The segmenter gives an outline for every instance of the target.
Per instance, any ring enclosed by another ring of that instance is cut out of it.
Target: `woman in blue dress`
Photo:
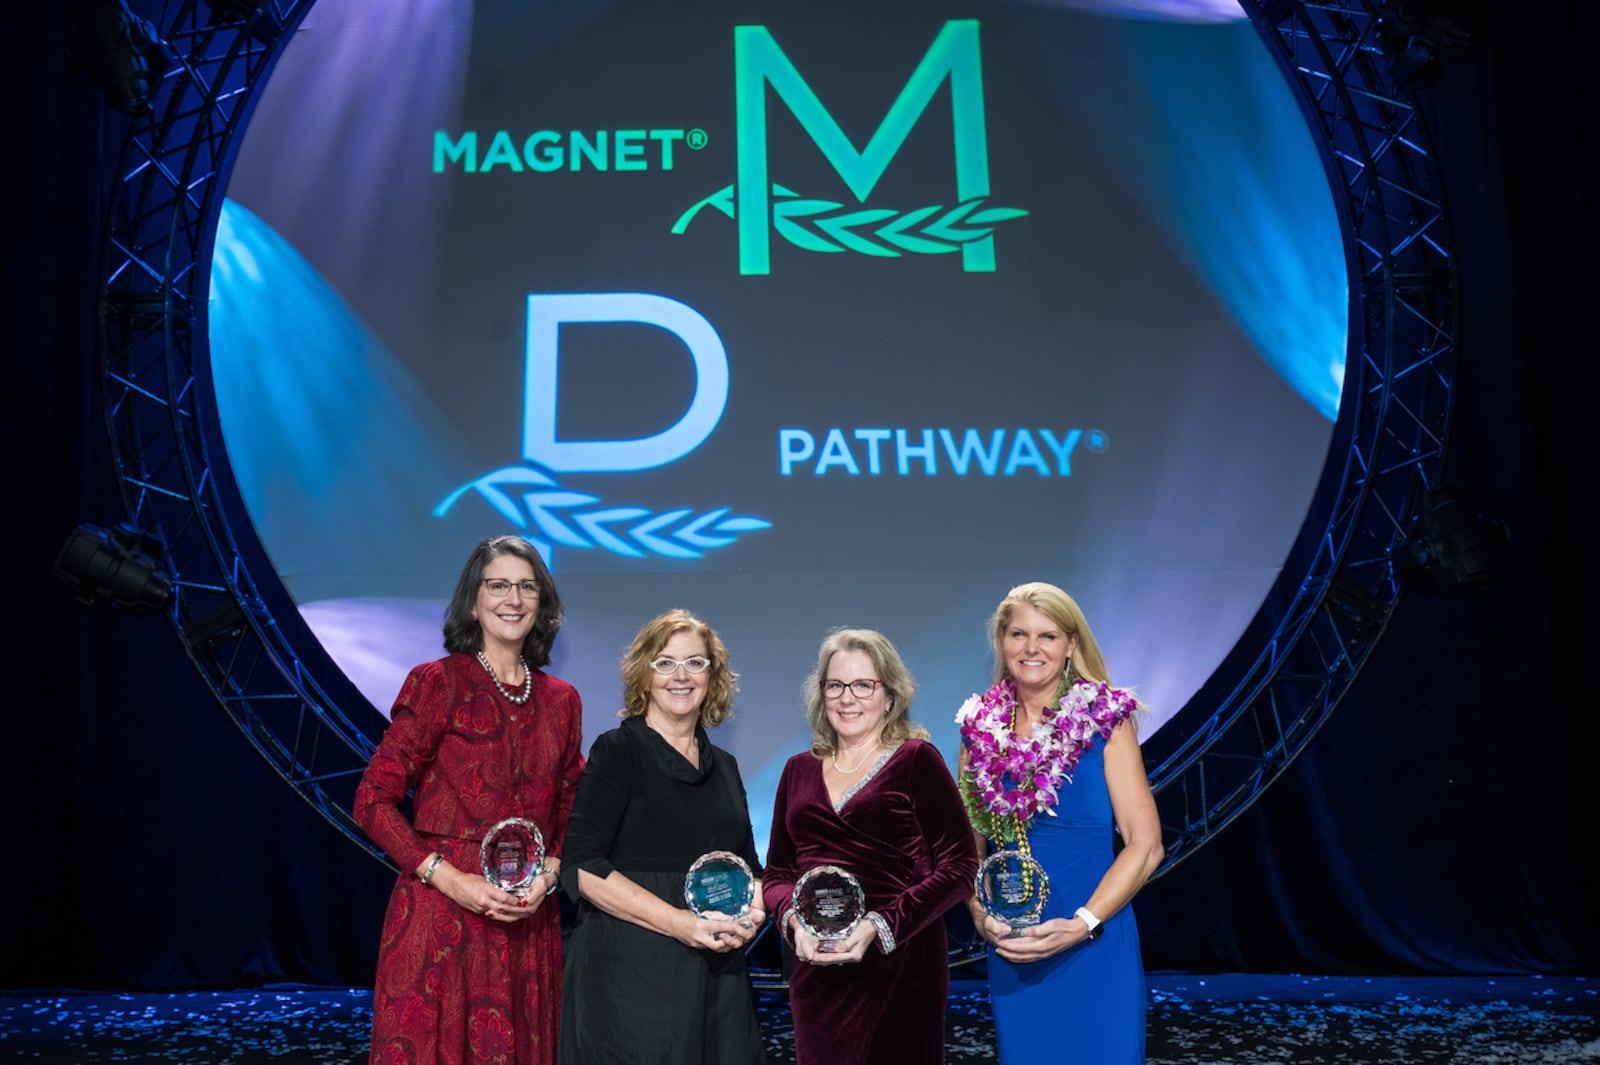
[[[1119,1065],[1144,1061],[1146,988],[1131,900],[1163,859],[1159,822],[1138,745],[1133,716],[1139,705],[1129,692],[1111,687],[1104,660],[1081,609],[1064,590],[1037,581],[1011,589],[992,617],[997,683],[967,701],[956,717],[961,727],[960,788],[973,824],[990,849],[1020,850],[1038,862],[1048,877],[1049,899],[1038,923],[1014,928],[985,913],[975,895],[969,903],[975,924],[989,945],[989,983],[1001,1065],[1026,1065],[1063,1058],[1088,1065]],[[1122,849],[1114,854],[1114,833],[1121,836]]]

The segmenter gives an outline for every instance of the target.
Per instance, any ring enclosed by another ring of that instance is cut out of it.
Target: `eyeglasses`
[[[859,679],[848,682],[837,680],[828,680],[821,685],[821,690],[825,699],[834,700],[840,699],[847,688],[857,700],[864,700],[870,698],[878,687],[884,683],[880,680],[864,679]]]
[[[523,598],[528,599],[538,598],[539,590],[539,585],[537,581],[529,580],[518,582],[495,578],[487,578],[482,581],[483,586],[489,595],[494,598],[503,598],[509,595],[513,588],[517,589]]]
[[[699,655],[680,660],[665,656],[659,657],[650,662],[650,667],[655,673],[666,676],[674,674],[681,666],[688,674],[695,675],[703,673],[711,666],[711,659]]]

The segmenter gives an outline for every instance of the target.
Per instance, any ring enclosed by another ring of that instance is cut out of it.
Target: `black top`
[[[603,879],[615,868],[631,878],[633,873],[686,873],[695,859],[712,850],[729,850],[741,856],[759,877],[761,868],[755,851],[745,792],[734,756],[711,744],[704,728],[696,727],[700,766],[692,765],[639,717],[630,719],[594,740],[578,789],[563,849],[562,883],[569,896],[577,900],[577,871],[581,869]],[[670,902],[683,906],[681,895]]]
[[[562,1065],[752,1065],[763,1061],[762,1040],[742,950],[720,953],[694,948],[583,903],[567,949],[559,1053]],[[669,904],[684,909],[683,880],[694,860],[710,850],[734,851],[759,873],[744,789],[733,756],[712,746],[703,729],[697,729],[699,767],[692,765],[638,717],[595,739],[579,785],[563,849],[562,885],[576,899],[579,869],[603,878],[615,869]]]

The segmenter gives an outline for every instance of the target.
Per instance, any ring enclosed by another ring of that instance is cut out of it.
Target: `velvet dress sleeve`
[[[562,888],[573,902],[579,901],[578,873],[581,869],[603,880],[615,870],[612,858],[616,836],[626,814],[632,795],[631,779],[636,775],[634,762],[624,731],[614,730],[598,736],[582,769],[566,828],[561,876]]]
[[[794,885],[798,877],[795,848],[787,826],[788,795],[794,763],[792,758],[782,772],[775,796],[771,825],[768,852],[762,882],[766,913],[770,914],[780,930],[785,930]]]
[[[405,871],[415,870],[432,850],[398,808],[410,790],[414,788],[432,762],[449,723],[452,696],[442,663],[432,661],[415,667],[407,677],[391,711],[391,721],[358,786],[353,805],[353,816],[364,831]]]
[[[888,905],[878,910],[897,942],[903,942],[928,927],[971,894],[979,862],[974,839],[959,792],[936,746],[921,741],[912,752],[911,778],[906,789],[913,798],[915,818],[930,858],[932,872],[928,877],[900,892]]]

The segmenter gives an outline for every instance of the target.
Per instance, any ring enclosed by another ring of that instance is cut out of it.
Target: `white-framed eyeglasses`
[[[706,671],[711,665],[711,660],[704,656],[695,655],[681,660],[665,656],[658,657],[650,662],[650,668],[656,673],[662,675],[673,675],[680,667],[689,674],[697,675]]]
[[[482,583],[488,595],[494,598],[503,598],[509,595],[513,588],[517,589],[523,598],[528,599],[536,598],[539,593],[539,586],[537,581],[529,580],[514,582],[504,579],[494,578],[485,578]]]
[[[847,688],[858,701],[870,698],[878,687],[884,683],[880,680],[870,679],[859,679],[848,682],[837,680],[827,680],[820,686],[824,699],[835,700],[840,699]]]

